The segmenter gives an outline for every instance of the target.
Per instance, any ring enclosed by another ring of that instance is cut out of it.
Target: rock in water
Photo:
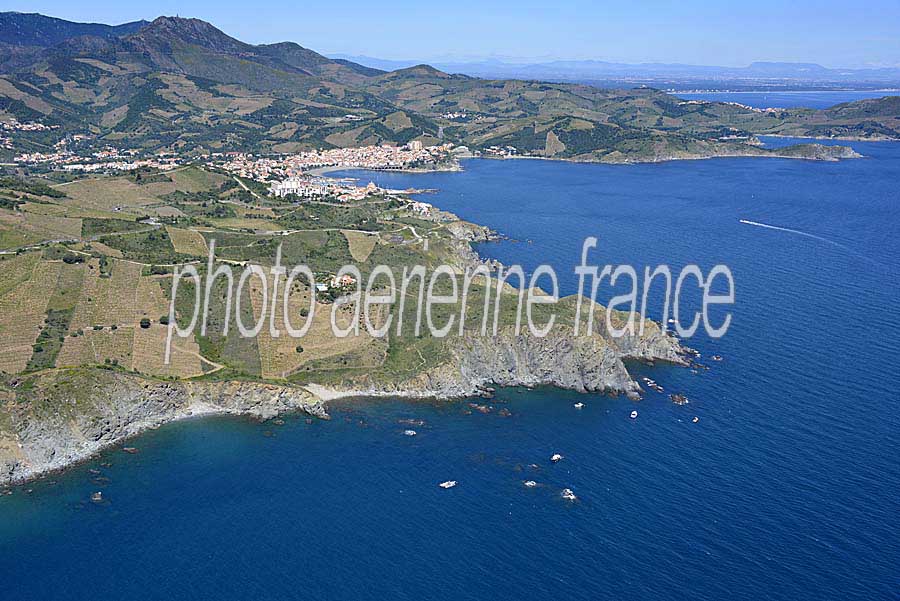
[[[674,394],[670,395],[670,400],[677,405],[684,405],[689,403],[689,399],[684,395],[679,393],[680,394]]]

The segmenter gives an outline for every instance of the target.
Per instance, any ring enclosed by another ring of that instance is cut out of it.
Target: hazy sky
[[[630,62],[654,61],[739,66],[758,60],[815,62],[831,67],[900,66],[900,0],[866,0],[858,3],[845,0],[755,0],[736,3],[723,0],[631,1],[609,3],[584,1],[458,1],[437,3],[426,0],[385,2],[355,0],[303,2],[242,2],[157,0],[153,2],[123,2],[119,0],[6,0],[0,9],[42,13],[71,20],[117,23],[168,14],[204,18],[234,37],[253,43],[292,40],[323,53],[343,53],[393,59],[425,60],[495,56],[590,59]]]

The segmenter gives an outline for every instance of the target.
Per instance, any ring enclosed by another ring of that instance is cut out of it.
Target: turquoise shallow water
[[[393,187],[435,187],[442,191],[423,199],[498,229],[512,240],[481,246],[481,253],[530,268],[544,261],[556,266],[565,292],[575,285],[571,270],[585,235],[600,237],[599,261],[681,265],[728,263],[736,278],[733,328],[722,341],[691,340],[706,356],[719,352],[725,359],[700,375],[672,367],[639,368],[671,391],[685,391],[693,403],[679,407],[651,391],[641,403],[554,390],[503,390],[496,406],[508,408],[513,416],[467,414],[467,403],[412,403],[394,400],[347,402],[332,407],[333,421],[309,424],[297,416],[282,426],[221,417],[177,423],[137,438],[138,456],[112,451],[103,458],[0,500],[0,575],[12,598],[165,598],[545,599],[553,595],[576,599],[896,599],[900,584],[900,516],[898,313],[900,144],[853,144],[869,159],[832,163],[761,159],[729,159],[632,166],[578,165],[537,161],[468,161],[464,174],[354,174]],[[740,224],[741,218],[793,229],[819,238]],[[406,419],[423,420],[414,438],[402,436]],[[572,487],[580,501],[568,504],[558,497],[561,488]],[[91,491],[101,489],[109,502],[98,506],[87,502]],[[451,491],[437,488],[447,478],[460,481]],[[558,465],[547,460],[556,451],[566,456]],[[527,490],[526,478],[541,485]]]

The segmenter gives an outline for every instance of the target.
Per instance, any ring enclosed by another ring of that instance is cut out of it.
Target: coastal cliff
[[[139,322],[132,311],[111,326],[108,314],[127,313],[116,303],[105,303],[102,310],[93,308],[101,286],[121,277],[120,290],[133,289],[140,304],[165,296],[159,279],[144,279],[134,261],[113,264],[111,277],[100,280],[101,264],[45,260],[34,255],[6,265],[39,275],[49,273],[49,286],[20,287],[38,297],[53,298],[81,316],[86,306],[93,307],[85,325],[58,324],[60,310],[36,316],[34,328],[21,334],[31,345],[32,358],[0,381],[0,485],[27,480],[84,460],[145,430],[188,417],[215,414],[245,415],[267,419],[286,412],[303,412],[326,419],[325,403],[333,398],[387,396],[446,399],[482,395],[489,386],[554,386],[578,391],[639,396],[641,389],[628,372],[626,361],[685,363],[679,342],[650,320],[643,320],[643,334],[616,338],[603,331],[588,335],[573,335],[576,297],[562,299],[553,307],[535,308],[538,323],[546,323],[551,312],[559,320],[546,337],[515,332],[517,293],[508,281],[498,288],[493,336],[480,336],[470,328],[460,337],[394,336],[384,340],[358,340],[332,350],[327,329],[289,347],[290,358],[302,357],[279,370],[263,371],[261,362],[281,360],[285,351],[269,338],[216,340],[203,339],[204,348],[180,353],[182,372],[153,371],[164,339],[144,340],[144,347],[135,344],[153,332],[148,322],[162,311],[157,305],[141,310]],[[471,244],[499,238],[495,231],[434,208],[403,226],[413,237],[399,242],[378,241],[365,252],[396,253],[382,256],[445,262],[460,271],[479,264],[498,265],[477,255]],[[63,268],[70,277],[80,276],[85,288],[77,297],[65,288],[56,293]],[[7,302],[9,321],[22,320],[19,305]],[[340,249],[352,254],[355,239],[342,234]],[[606,308],[593,304],[596,324],[606,323]],[[492,284],[478,283],[473,294],[485,294]],[[472,302],[470,317],[476,325],[479,302]],[[129,352],[111,356],[123,341]],[[56,351],[52,361],[42,360],[48,350]],[[228,374],[241,374],[239,381],[226,381]],[[387,222],[396,214],[376,214]],[[624,316],[610,315],[621,327]],[[110,291],[103,300],[119,299]],[[254,371],[251,360],[259,360]]]
[[[321,398],[327,400],[344,397],[386,396],[453,398],[479,395],[487,385],[512,386],[530,386],[547,385],[584,392],[602,392],[638,398],[641,390],[626,368],[625,361],[658,361],[685,365],[684,351],[676,339],[662,332],[656,324],[648,321],[648,331],[642,336],[608,339],[601,336],[575,336],[566,328],[558,328],[541,338],[507,331],[494,336],[468,336],[450,341],[447,348],[448,360],[435,368],[426,370],[409,379],[397,382],[374,381],[367,377],[341,385],[324,386],[310,383],[307,388]]]
[[[572,162],[596,162],[618,164],[656,163],[680,160],[702,160],[714,158],[730,158],[753,157],[782,158],[818,161],[836,161],[863,157],[849,146],[810,143],[796,144],[780,148],[765,148],[756,144],[744,143],[726,143],[698,142],[686,147],[676,147],[664,145],[652,146],[641,152],[626,153],[614,152],[597,156],[592,154],[574,157]]]
[[[20,383],[11,391],[5,392],[6,398],[0,409],[0,485],[22,481],[71,465],[143,431],[177,420],[195,416],[217,414],[246,415],[264,419],[289,411],[300,411],[322,418],[328,418],[322,402],[307,391],[299,388],[252,382],[168,382],[146,379],[130,374],[102,369],[78,369],[52,372]]]
[[[397,382],[356,381],[352,385],[329,387],[313,384],[302,387],[255,382],[157,381],[114,370],[94,369],[56,370],[14,382],[15,386],[3,392],[4,401],[0,406],[0,485],[20,482],[69,466],[139,433],[179,419],[212,414],[246,415],[266,419],[288,412],[302,412],[321,418],[328,418],[324,402],[341,397],[391,396],[448,399],[482,394],[488,385],[511,386],[552,385],[584,392],[602,392],[638,398],[641,390],[624,365],[626,360],[660,361],[683,364],[682,350],[676,339],[660,331],[657,325],[647,321],[651,327],[645,335],[610,340],[601,336],[573,336],[560,327],[543,338],[509,332],[489,337],[462,337],[449,343],[447,360],[436,368],[425,370],[410,379]]]

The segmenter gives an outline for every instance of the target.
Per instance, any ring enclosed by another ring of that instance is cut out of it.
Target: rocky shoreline
[[[22,483],[80,463],[143,432],[179,420],[208,415],[243,415],[265,420],[287,413],[301,412],[320,419],[328,419],[327,402],[341,398],[371,398],[388,396],[413,399],[433,398],[443,400],[481,396],[492,386],[552,386],[584,392],[596,392],[638,398],[642,390],[626,369],[624,361],[635,360],[687,364],[684,351],[675,338],[656,328],[646,336],[609,341],[600,336],[576,336],[554,332],[544,338],[506,333],[490,337],[464,337],[454,344],[445,363],[406,381],[394,383],[363,382],[347,388],[310,384],[301,387],[250,381],[223,382],[157,381],[118,371],[86,368],[53,372],[38,380],[11,408],[8,427],[0,431],[0,486]]]
[[[365,376],[344,387],[309,384],[303,387],[255,381],[169,381],[144,377],[117,369],[85,368],[54,370],[13,381],[0,395],[0,486],[24,482],[92,458],[99,452],[146,431],[177,420],[209,415],[244,415],[266,420],[288,412],[301,412],[327,420],[326,402],[339,398],[386,397],[452,399],[483,395],[492,386],[552,386],[584,392],[596,392],[638,398],[642,390],[626,369],[625,360],[687,364],[686,354],[676,338],[662,331],[658,324],[645,320],[645,335],[617,339],[600,335],[574,336],[570,328],[558,326],[543,339],[507,330],[492,336],[465,336],[448,342],[446,360],[405,380],[385,382]],[[433,218],[448,227],[460,268],[483,261],[471,247],[470,243],[498,239],[498,234],[486,227],[459,220],[453,214],[437,211]]]
[[[372,382],[345,388],[310,384],[305,387],[323,401],[347,398],[395,396],[411,398],[433,398],[442,399],[480,396],[489,386],[550,386],[582,392],[607,393],[637,399],[643,391],[625,367],[625,361],[660,362],[681,365],[688,365],[687,352],[675,338],[661,331],[655,323],[647,321],[647,335],[608,340],[600,336],[574,336],[568,331],[557,329],[542,338],[508,332],[486,337],[473,336],[457,339],[449,350],[448,360],[436,369],[424,372],[409,380],[394,383]]]
[[[626,359],[687,365],[686,353],[675,338],[658,330],[647,336],[610,342],[600,336],[582,337],[552,333],[543,339],[509,333],[493,337],[462,338],[451,350],[449,360],[439,367],[400,383],[362,382],[352,387],[330,387],[311,383],[302,387],[253,382],[173,382],[152,380],[119,371],[87,368],[54,372],[39,380],[35,387],[12,405],[5,428],[0,429],[0,486],[18,484],[56,472],[89,459],[141,433],[178,420],[211,415],[243,415],[265,420],[287,413],[301,412],[320,419],[328,419],[327,402],[338,399],[390,397],[445,400],[481,396],[493,386],[552,386],[584,392],[604,393],[638,399],[642,391],[625,366]],[[85,399],[84,390],[92,391]]]
[[[662,163],[671,161],[704,160],[723,158],[782,158],[802,160],[831,161],[865,158],[849,146],[827,145],[815,143],[802,143],[782,148],[772,149],[763,148],[757,145],[745,144],[738,146],[732,145],[716,148],[714,152],[686,152],[682,154],[662,154],[650,157],[605,156],[598,158],[584,156],[568,157],[540,156],[533,155],[491,156],[480,157],[495,160],[547,160],[589,164],[632,165]],[[852,138],[841,138],[851,142]]]
[[[123,372],[98,369],[76,369],[54,372],[41,379],[12,406],[0,437],[0,485],[17,484],[58,471],[94,457],[98,452],[117,445],[145,431],[179,420],[208,415],[243,415],[266,420],[287,412],[303,412],[318,418],[327,419],[328,415],[321,400],[302,388],[254,382],[168,382],[147,379]]]

